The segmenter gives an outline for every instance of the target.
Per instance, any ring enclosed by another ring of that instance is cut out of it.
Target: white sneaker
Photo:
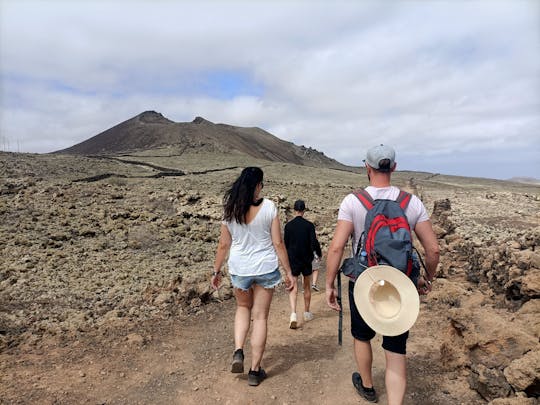
[[[290,323],[289,325],[290,329],[296,329],[297,327],[297,317],[296,313],[291,313],[290,318]]]
[[[310,321],[314,319],[314,317],[313,313],[309,312],[304,312],[304,320],[307,321],[305,322]]]

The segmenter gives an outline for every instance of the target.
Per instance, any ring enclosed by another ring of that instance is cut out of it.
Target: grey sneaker
[[[304,312],[304,313],[303,317],[306,322],[310,321],[314,319],[314,317],[313,313],[309,312]]]
[[[365,399],[370,402],[376,403],[378,401],[375,389],[373,387],[367,388],[363,386],[360,374],[357,372],[352,373],[352,382],[358,393],[360,395]]]
[[[244,369],[244,354],[242,349],[238,349],[234,352],[233,357],[233,359],[231,367],[231,372],[234,373],[243,373]]]
[[[313,290],[317,292],[320,292],[320,288],[316,285],[314,284],[311,286],[312,290]]]
[[[259,371],[254,371],[250,369],[248,375],[248,385],[253,386],[257,386],[268,376],[262,367],[259,367]]]

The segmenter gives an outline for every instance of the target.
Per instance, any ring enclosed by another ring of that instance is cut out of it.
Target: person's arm
[[[326,296],[327,304],[333,309],[339,311],[341,309],[337,302],[337,291],[334,285],[334,283],[341,261],[347,241],[354,230],[353,223],[345,220],[338,220],[332,241],[328,250],[326,262]]]
[[[277,214],[273,220],[271,226],[271,234],[272,242],[276,251],[279,260],[284,268],[286,272],[286,280],[285,278],[286,289],[289,291],[293,289],[294,283],[294,279],[292,275],[292,271],[289,262],[287,251],[284,244],[281,234],[281,230],[279,220]]]
[[[311,242],[311,250],[316,254],[318,258],[322,258],[322,254],[320,244],[316,236],[315,227],[314,224],[311,228],[311,232],[310,236]]]
[[[438,241],[430,220],[427,220],[416,224],[414,231],[424,249],[425,255],[426,273],[427,280],[420,278],[418,288],[422,290],[426,294],[431,291],[431,283],[435,277],[439,260],[440,251]]]
[[[214,289],[218,289],[222,273],[221,272],[221,268],[229,252],[232,242],[232,238],[230,233],[226,225],[222,224],[220,231],[220,237],[216,253],[214,265],[214,271],[212,276],[211,283]]]

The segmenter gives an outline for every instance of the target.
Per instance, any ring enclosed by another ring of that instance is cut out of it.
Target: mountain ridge
[[[192,122],[174,122],[158,112],[149,110],[141,113],[73,146],[52,153],[59,154],[94,155],[113,155],[162,148],[176,148],[183,152],[188,151],[200,151],[239,152],[252,157],[273,161],[328,168],[347,169],[347,166],[310,147],[301,146],[281,139],[270,133],[258,127],[242,127],[220,123],[216,124],[200,116],[195,117]]]

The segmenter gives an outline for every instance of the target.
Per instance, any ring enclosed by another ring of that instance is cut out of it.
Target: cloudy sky
[[[540,2],[536,0],[452,1],[208,1],[0,0],[0,150],[46,153],[76,144],[144,111],[154,109],[173,121],[186,122],[199,115],[213,122],[242,126],[258,126],[285,140],[312,147],[344,163],[359,166],[368,147],[381,142],[394,145],[397,151],[398,169],[506,179],[515,176],[540,177]]]

